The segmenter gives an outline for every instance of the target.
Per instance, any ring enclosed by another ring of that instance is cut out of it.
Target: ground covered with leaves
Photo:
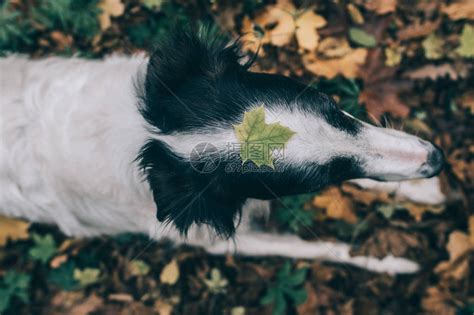
[[[433,206],[402,200],[385,193],[363,190],[351,184],[331,187],[317,194],[286,198],[275,204],[270,220],[262,223],[265,229],[295,233],[308,240],[319,239],[350,242],[354,254],[383,257],[390,253],[418,261],[423,268],[416,274],[400,276],[373,273],[340,264],[278,258],[212,257],[198,249],[184,246],[177,249],[165,242],[155,243],[140,235],[125,235],[84,240],[67,238],[55,228],[4,218],[0,218],[0,314],[11,314],[306,314],[474,314],[474,163],[473,120],[474,102],[474,2],[469,0],[446,1],[359,0],[349,1],[207,1],[193,0],[12,0],[2,2],[0,9],[0,54],[11,52],[25,53],[33,58],[54,55],[100,58],[113,52],[129,54],[148,49],[159,40],[177,23],[202,23],[214,25],[231,38],[241,36],[248,54],[259,54],[253,70],[284,74],[299,79],[332,95],[345,110],[365,120],[408,131],[438,144],[446,154],[449,164],[440,177],[446,202]]]

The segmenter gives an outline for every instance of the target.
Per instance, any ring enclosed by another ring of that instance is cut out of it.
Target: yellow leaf
[[[359,74],[359,68],[365,61],[367,54],[367,49],[363,48],[357,48],[352,50],[341,58],[322,59],[312,54],[303,55],[303,62],[306,69],[319,76],[323,76],[329,79],[331,79],[340,74],[347,78],[356,78]]]
[[[18,240],[28,239],[29,237],[28,229],[30,225],[30,223],[20,220],[9,218],[0,215],[0,247],[4,246],[7,242],[8,239],[13,241]]]
[[[359,24],[359,25],[364,23],[364,18],[362,14],[358,8],[354,4],[350,3],[346,6],[348,12],[351,19],[355,24]]]
[[[352,50],[346,38],[327,37],[320,42],[318,46],[318,52],[325,57],[330,58],[337,58],[342,57],[348,53],[352,51]]]
[[[448,17],[452,20],[467,19],[474,20],[474,1],[470,0],[458,0],[449,5],[442,8],[442,12],[448,15]]]
[[[354,224],[357,222],[357,218],[354,212],[354,206],[351,200],[347,197],[342,194],[338,187],[330,187],[324,191],[319,195],[314,197],[313,201],[313,205],[319,208],[326,209],[326,215],[330,218],[346,221],[347,223]]]
[[[391,67],[399,65],[402,59],[402,55],[404,51],[404,47],[395,47],[391,48],[389,47],[385,48],[385,55],[386,59],[385,63],[386,65]]]
[[[467,275],[469,268],[468,260],[466,255],[463,260],[462,257],[468,250],[474,249],[474,245],[471,241],[472,235],[470,236],[465,233],[461,231],[455,230],[450,234],[448,242],[446,248],[449,254],[449,261],[444,261],[438,264],[435,269],[435,273],[442,273],[455,279],[461,279]]]
[[[179,278],[180,273],[179,272],[179,268],[176,260],[174,259],[164,267],[160,275],[160,281],[165,284],[174,285],[177,281]]]
[[[322,16],[315,14],[312,10],[308,10],[299,16],[296,21],[296,36],[298,43],[299,47],[312,51],[313,51],[317,48],[319,41],[319,35],[316,29],[320,28],[325,26],[327,22]]]
[[[101,24],[101,29],[104,30],[108,29],[111,25],[111,17],[116,17],[120,16],[124,13],[124,9],[125,7],[121,0],[102,0],[99,5],[99,7],[102,11],[102,13],[99,18],[100,26]]]

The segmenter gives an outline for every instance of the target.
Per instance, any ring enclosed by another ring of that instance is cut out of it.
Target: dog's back
[[[18,55],[0,59],[1,116],[0,167],[0,212],[10,215],[24,217],[31,220],[56,223],[67,233],[78,235],[95,235],[101,233],[111,233],[123,231],[125,226],[132,231],[143,231],[143,221],[150,221],[154,216],[152,200],[148,200],[147,189],[133,164],[136,154],[146,139],[144,121],[138,113],[133,79],[137,76],[144,58],[124,58],[114,57],[104,61],[90,61],[79,59],[50,58],[39,61],[30,61]]]

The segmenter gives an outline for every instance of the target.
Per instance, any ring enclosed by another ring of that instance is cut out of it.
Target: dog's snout
[[[443,169],[445,165],[445,158],[442,150],[438,147],[433,145],[433,146],[428,154],[427,160],[423,167],[421,171],[424,176],[429,177],[435,176],[439,174]]]

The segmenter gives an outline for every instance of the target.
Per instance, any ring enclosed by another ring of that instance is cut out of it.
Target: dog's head
[[[139,160],[146,173],[157,207],[157,218],[161,221],[171,222],[184,234],[192,223],[208,223],[220,234],[231,236],[235,229],[235,221],[246,198],[270,199],[285,195],[317,191],[326,185],[354,178],[372,178],[380,180],[399,180],[434,176],[441,170],[444,160],[442,152],[431,143],[399,131],[375,127],[359,120],[340,110],[331,98],[317,90],[280,75],[257,73],[248,70],[248,64],[242,64],[238,43],[231,44],[206,34],[178,30],[166,41],[162,43],[150,57],[143,89],[141,113],[150,125],[150,140],[142,149]],[[263,105],[266,123],[278,123],[295,132],[274,160],[274,168],[266,166],[256,167],[251,160],[243,164],[240,153],[241,145],[233,126],[242,123],[245,112],[249,112]]]

